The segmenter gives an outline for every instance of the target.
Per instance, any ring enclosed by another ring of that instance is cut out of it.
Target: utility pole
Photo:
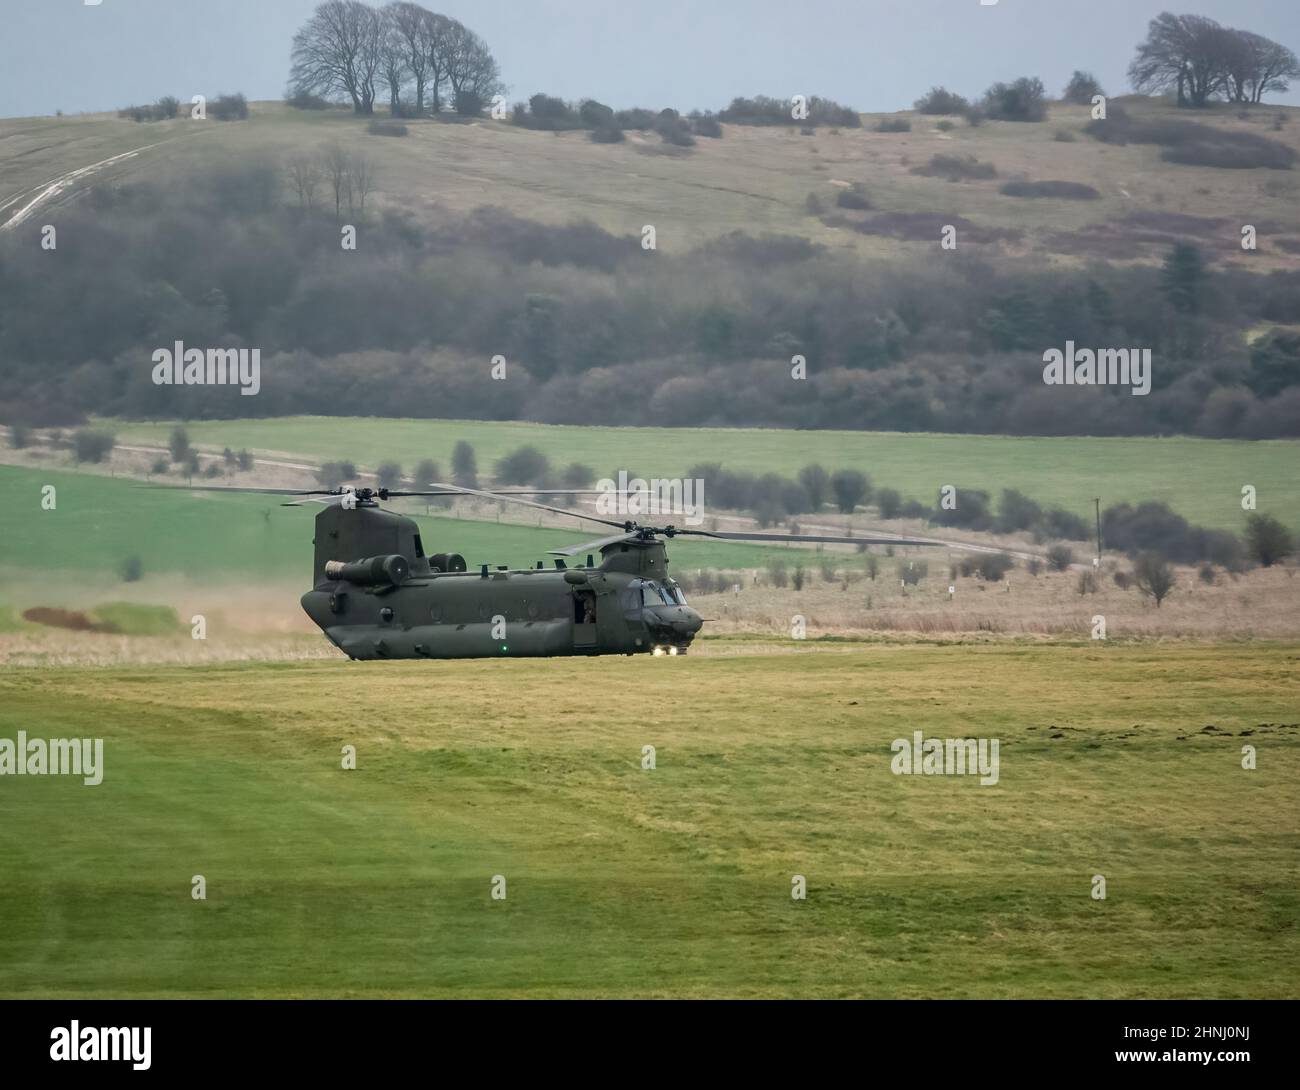
[[[1100,514],[1100,498],[1094,498],[1094,502],[1096,514],[1097,561],[1097,565],[1099,568],[1102,552],[1102,540]]]

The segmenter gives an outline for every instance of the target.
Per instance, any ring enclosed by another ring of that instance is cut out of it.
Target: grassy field
[[[1300,995],[1300,818],[1293,789],[1300,770],[1296,682],[1300,645],[884,646],[710,641],[690,659],[388,664],[311,663],[0,672],[0,734],[104,738],[104,783],[90,788],[67,776],[1,781],[0,992],[7,996],[765,996],[1292,996]],[[890,774],[890,741],[919,729],[929,737],[999,738],[1000,780]],[[342,745],[357,746],[358,770],[340,770]],[[1241,769],[1241,746],[1258,746],[1258,770]],[[790,899],[794,874],[807,876],[807,901]],[[1090,897],[1093,874],[1107,879],[1106,901]],[[192,876],[206,878],[207,901],[191,899]],[[490,898],[492,876],[505,876],[507,899]],[[657,769],[640,768],[644,745],[656,746]]]
[[[289,580],[307,590],[311,578],[313,519],[319,507],[282,508],[278,497],[247,495],[217,496],[142,487],[135,481],[82,474],[0,466],[0,491],[6,498],[0,517],[0,602],[16,590],[24,598],[60,599],[62,592],[113,579],[128,557],[139,556],[144,576],[180,575],[199,583],[224,582],[243,575],[253,584]],[[485,563],[527,567],[546,557],[546,550],[600,537],[604,528],[574,519],[572,530],[558,530],[415,514],[428,552],[460,551],[471,565]],[[771,555],[770,547],[680,541],[672,543],[672,556],[683,565],[732,568],[765,566]],[[53,483],[58,491],[55,511],[40,509],[41,487]],[[45,582],[41,573],[75,574],[74,584]],[[791,559],[816,555],[810,550],[790,550]]]
[[[1241,487],[1254,484],[1260,507],[1300,529],[1300,442],[1286,440],[1243,441],[1172,438],[1015,437],[762,429],[694,429],[578,427],[505,422],[294,417],[258,420],[187,423],[192,442],[318,461],[346,457],[371,470],[385,459],[398,459],[408,472],[420,458],[434,458],[449,473],[451,450],[461,438],[475,445],[481,471],[488,472],[496,459],[524,444],[535,444],[558,466],[580,461],[605,474],[624,468],[646,475],[681,476],[694,464],[719,461],[728,469],[792,475],[809,462],[868,471],[876,484],[934,504],[941,484],[987,489],[996,496],[1004,488],[1016,487],[1044,505],[1061,505],[1085,517],[1093,513],[1092,497],[1101,496],[1104,506],[1124,501],[1163,500],[1194,523],[1240,531],[1242,524]],[[120,441],[166,446],[171,423],[112,422]]]
[[[1300,233],[1300,184],[1279,170],[1229,171],[1162,163],[1154,145],[1101,145],[1083,134],[1088,108],[1054,104],[1046,124],[993,122],[941,132],[935,118],[910,113],[911,133],[876,133],[877,115],[864,116],[864,127],[800,136],[796,128],[726,126],[724,137],[667,153],[656,135],[631,133],[624,145],[593,145],[586,132],[537,132],[485,119],[468,125],[413,120],[405,138],[367,136],[364,122],[343,111],[295,111],[279,103],[254,103],[249,121],[236,123],[172,121],[141,125],[108,115],[0,120],[0,221],[25,203],[25,196],[66,173],[133,150],[137,155],[103,167],[83,182],[147,177],[162,184],[184,184],[196,170],[207,172],[234,161],[317,152],[332,142],[367,153],[377,167],[376,203],[418,215],[495,205],[532,219],[560,224],[584,218],[618,234],[638,234],[645,223],[657,225],[659,249],[677,252],[731,231],[793,233],[876,257],[920,252],[932,242],[905,242],[826,225],[806,212],[807,197],[815,193],[830,209],[845,186],[862,184],[879,212],[945,211],[983,226],[1019,228],[1027,233],[1015,252],[1056,252],[1074,261],[1073,244],[1057,241],[1078,231],[1120,220],[1135,212],[1170,212],[1202,218],[1206,244],[1225,262],[1248,260],[1253,267],[1293,267],[1294,259],[1272,245],[1274,236]],[[1091,201],[1027,200],[1002,195],[999,188],[1011,178],[1076,181],[1094,186],[1101,196]],[[1300,123],[1273,132],[1271,122],[1280,113],[1294,120],[1297,109],[1269,106],[1240,121],[1229,108],[1198,117],[1224,129],[1256,133],[1300,146]],[[996,167],[997,178],[957,184],[910,173],[936,154],[973,156]],[[1266,223],[1258,254],[1242,257],[1235,223]],[[1131,100],[1125,106],[1137,118],[1186,117],[1163,102]],[[1159,259],[1160,246],[1138,252],[1138,256]],[[1059,130],[1075,136],[1070,143],[1055,139]]]

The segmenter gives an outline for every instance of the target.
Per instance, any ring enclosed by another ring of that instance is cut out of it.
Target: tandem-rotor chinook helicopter
[[[722,540],[845,544],[934,545],[930,540],[710,531],[689,528],[640,526],[634,521],[619,522],[525,499],[521,495],[599,495],[593,491],[544,489],[496,492],[439,483],[424,492],[345,486],[330,491],[192,486],[191,491],[258,493],[294,497],[282,506],[301,506],[304,500],[326,504],[315,518],[313,587],[300,598],[303,609],[337,647],[354,660],[428,658],[432,659],[624,654],[684,654],[704,623],[669,574],[664,540],[683,535]],[[463,556],[455,553],[427,554],[415,520],[380,507],[379,500],[430,496],[464,496],[506,501],[615,527],[616,534],[550,552],[557,558],[549,571],[540,560],[536,568],[515,570],[485,564],[470,572]],[[587,552],[585,565],[569,567],[564,559]]]

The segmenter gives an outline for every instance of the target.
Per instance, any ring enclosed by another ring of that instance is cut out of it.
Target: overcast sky
[[[591,95],[611,105],[719,109],[737,95],[823,94],[864,111],[903,110],[935,83],[971,96],[995,81],[1036,74],[1056,96],[1075,67],[1092,70],[1111,94],[1127,90],[1124,72],[1149,19],[1168,6],[1154,0],[1002,0],[989,7],[974,0],[437,0],[424,5],[460,19],[486,39],[498,59],[512,101],[542,90],[571,100]],[[0,117],[105,110],[159,98],[241,91],[250,99],[278,98],[284,93],[292,35],[314,8],[315,0],[100,0],[0,0]],[[1174,7],[1272,37],[1300,52],[1300,0],[1190,0]],[[1300,105],[1300,85],[1278,101]]]

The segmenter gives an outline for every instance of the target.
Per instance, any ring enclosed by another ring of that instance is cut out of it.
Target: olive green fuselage
[[[371,505],[348,508],[334,503],[316,517],[314,587],[301,597],[304,610],[336,646],[355,659],[400,658],[464,658],[685,652],[702,623],[668,577],[665,545],[653,538],[604,546],[599,564],[569,568],[559,562],[552,568],[451,570],[465,565],[455,553],[427,556],[415,521]]]

